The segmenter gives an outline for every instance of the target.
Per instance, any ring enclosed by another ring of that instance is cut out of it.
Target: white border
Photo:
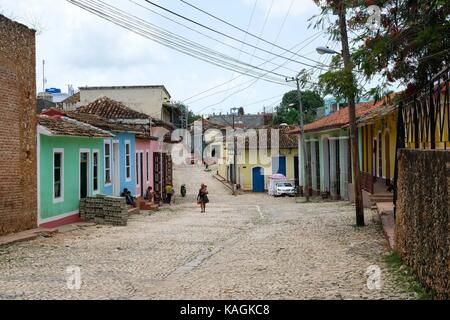
[[[112,143],[111,155],[112,163],[112,168],[111,166],[112,174],[111,178],[112,180],[112,192],[113,196],[116,196],[115,189],[116,187],[117,189],[117,196],[119,196],[121,192],[120,188],[121,180],[120,182],[121,177],[120,166],[120,141],[118,140],[113,140]],[[114,159],[114,148],[115,144],[117,147],[117,158],[115,163]],[[115,171],[116,165],[116,161],[117,163],[117,178],[116,175],[116,169]]]
[[[78,177],[79,187],[78,189],[79,193],[79,197],[77,198],[81,199],[81,178],[80,174],[81,156],[82,153],[86,153],[88,154],[87,161],[88,161],[87,166],[87,176],[88,174],[87,181],[87,196],[91,195],[91,150],[89,149],[88,149],[83,148],[79,149],[78,170]]]
[[[124,165],[125,171],[125,181],[127,182],[131,182],[132,180],[132,163],[131,158],[132,154],[131,145],[131,141],[129,140],[125,140],[125,161]],[[127,173],[127,145],[129,145],[129,153],[128,155],[130,159],[129,164],[130,162],[130,175],[128,178]]]
[[[41,208],[41,185],[40,187],[41,180],[40,175],[41,175],[40,171],[41,167],[41,163],[40,159],[41,155],[41,136],[40,127],[42,127],[38,125],[37,136],[37,155],[36,153],[37,161],[37,221],[38,227],[40,222]]]
[[[99,194],[100,192],[100,182],[101,184],[100,177],[100,150],[98,149],[93,149],[92,152],[92,191],[94,195]],[[94,154],[97,154],[97,190],[94,190]]]
[[[79,215],[79,210],[77,210],[75,211],[66,213],[58,215],[54,217],[47,218],[45,219],[39,220],[39,226],[43,224],[60,220],[74,215]]]
[[[112,149],[112,145],[111,140],[104,140],[103,149],[103,153],[104,155],[103,160],[104,164],[103,171],[104,174],[103,181],[105,187],[109,187],[112,186],[113,177],[112,170],[113,172],[112,165],[112,153],[113,153]],[[109,162],[110,180],[111,180],[108,184],[106,181],[106,145],[109,145],[110,152],[109,157]]]
[[[64,159],[65,161],[64,152],[64,148],[54,148],[52,154],[52,194],[53,204],[61,203],[64,202]],[[60,180],[61,188],[61,197],[57,198],[55,198],[55,192],[54,188],[55,182],[55,178],[54,174],[55,168],[55,163],[54,158],[57,153],[61,153],[61,166],[60,170],[61,174],[61,182]]]

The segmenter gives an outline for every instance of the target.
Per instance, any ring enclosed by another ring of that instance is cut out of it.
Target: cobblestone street
[[[231,196],[229,190],[199,167],[176,167],[174,173],[177,193],[182,182],[187,184],[188,198],[180,199],[177,194],[174,205],[167,207],[152,215],[146,214],[131,217],[128,227],[87,226],[53,236],[0,248],[0,299],[359,299],[412,299],[414,294],[398,287],[382,257],[387,253],[386,241],[379,226],[373,223],[369,212],[366,217],[367,228],[354,227],[354,211],[352,206],[345,202],[302,204],[291,198],[271,198],[264,194],[247,194],[236,197]],[[208,184],[211,202],[203,215],[195,202],[195,196],[201,181]],[[68,290],[66,268],[73,265],[81,268],[82,285],[80,290]],[[381,270],[381,290],[368,290],[366,269],[372,265],[378,265]]]

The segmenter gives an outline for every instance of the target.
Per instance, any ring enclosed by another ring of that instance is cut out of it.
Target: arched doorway
[[[261,167],[256,167],[252,169],[252,191],[255,192],[263,192],[265,191],[264,182],[264,169]]]
[[[384,141],[385,165],[385,169],[384,171],[386,180],[388,183],[390,182],[391,172],[390,144],[390,138],[389,131],[387,131],[385,132]]]

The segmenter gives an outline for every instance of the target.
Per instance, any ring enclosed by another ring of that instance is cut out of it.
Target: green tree
[[[180,108],[181,112],[182,112],[183,118],[186,113],[186,110],[188,110],[188,123],[189,125],[193,123],[195,121],[201,118],[201,116],[196,114],[190,110],[189,106],[188,106],[181,102],[175,102],[175,105]]]
[[[276,109],[276,113],[272,122],[277,125],[284,123],[291,125],[299,124],[298,98],[297,91],[293,90],[288,92],[284,95],[281,103]],[[302,92],[302,101],[305,115],[304,119],[305,123],[311,123],[316,119],[317,109],[324,106],[324,101],[318,93],[314,91],[307,90],[307,91]]]
[[[364,92],[362,87],[358,88],[356,93],[377,96],[382,95],[385,90],[395,83],[399,83],[407,88],[407,94],[427,83],[431,76],[444,68],[450,62],[450,13],[448,0],[363,0],[313,0],[322,10],[321,14],[312,18],[314,26],[326,28],[331,38],[335,40],[340,40],[338,24],[334,18],[339,7],[345,3],[347,14],[348,28],[353,38],[351,51],[353,65],[357,68],[355,83],[351,83],[343,70],[341,57],[336,55],[333,60],[333,65],[335,69],[325,73],[320,77],[320,82],[325,92],[340,97],[348,96],[349,90],[355,90],[355,84],[367,82],[377,76],[381,78],[376,87]],[[380,23],[375,28],[371,28],[369,22],[374,20],[374,12],[368,9],[372,5],[377,5],[381,10]]]

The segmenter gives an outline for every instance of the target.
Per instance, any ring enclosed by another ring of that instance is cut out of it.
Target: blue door
[[[272,160],[272,173],[275,174],[277,173],[282,174],[285,176],[286,176],[286,157],[284,156],[280,156],[278,157],[273,157]]]
[[[264,172],[263,168],[259,167],[257,167],[252,169],[252,172],[253,192],[263,192],[265,191],[264,184]]]

